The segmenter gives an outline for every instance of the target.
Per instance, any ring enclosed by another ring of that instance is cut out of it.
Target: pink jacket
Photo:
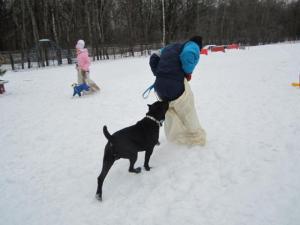
[[[77,60],[78,66],[81,70],[85,71],[89,71],[90,61],[90,59],[88,55],[88,50],[86,49],[82,49],[77,55]]]

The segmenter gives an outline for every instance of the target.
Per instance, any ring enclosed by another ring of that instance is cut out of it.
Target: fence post
[[[99,57],[99,48],[97,43],[96,48],[96,58],[98,62],[100,58]]]
[[[23,70],[24,68],[24,51],[22,48],[21,55],[21,64]]]
[[[46,47],[45,49],[44,47],[44,52],[46,64],[46,66],[50,66],[49,65],[48,52]]]
[[[31,63],[29,53],[27,49],[26,53],[27,63],[27,67],[28,69],[31,68]]]
[[[61,65],[62,63],[62,57],[61,50],[59,49],[57,49],[57,57],[58,65]]]
[[[105,51],[106,59],[109,59],[109,56],[108,49],[109,48],[105,47]]]
[[[67,51],[67,60],[68,64],[72,64],[72,61],[71,52],[69,48]]]
[[[113,47],[113,51],[114,59],[116,59],[116,56],[115,47]]]
[[[14,71],[15,70],[13,57],[11,53],[10,56],[10,58],[12,70]]]

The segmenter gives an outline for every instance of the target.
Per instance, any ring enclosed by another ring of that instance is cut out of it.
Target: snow
[[[107,125],[110,133],[135,123],[144,117],[148,104],[156,101],[153,92],[145,101],[141,96],[144,90],[153,83],[154,78],[148,65],[148,57],[133,58],[96,62],[91,65],[91,77],[102,89],[100,94],[72,98],[71,84],[77,80],[74,66],[65,66],[19,72],[7,72],[3,78],[8,81],[5,95],[0,95],[0,153],[0,224],[11,225],[70,225],[130,225],[134,224],[153,225],[169,224],[176,225],[188,224],[223,225],[300,225],[300,153],[299,149],[300,123],[300,89],[289,85],[293,82],[298,82],[300,69],[300,43],[285,43],[281,44],[252,47],[242,50],[229,50],[202,56],[190,83],[195,96],[195,102],[200,121],[208,136],[206,147],[189,147],[173,145],[167,142],[162,128],[160,137],[161,145],[155,148],[149,165],[154,167],[150,172],[143,170],[141,174],[128,173],[128,160],[121,159],[115,163],[105,180],[103,188],[103,203],[95,199],[97,179],[102,163],[103,151],[106,140],[102,132],[103,125]],[[142,166],[144,153],[140,153],[136,166]]]

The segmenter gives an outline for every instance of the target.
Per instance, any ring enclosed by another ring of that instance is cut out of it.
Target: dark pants
[[[179,81],[167,78],[157,77],[156,78],[154,85],[154,89],[161,100],[166,101],[172,101],[176,99],[181,96],[184,91],[184,82]]]

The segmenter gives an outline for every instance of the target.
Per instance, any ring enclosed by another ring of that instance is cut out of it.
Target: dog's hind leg
[[[106,151],[104,155],[103,164],[102,166],[102,170],[97,180],[98,184],[96,195],[96,198],[101,201],[102,201],[102,188],[104,180],[110,169],[114,163],[115,160],[113,156],[109,151]],[[107,147],[106,150],[108,150]]]
[[[137,159],[137,155],[138,156],[136,153],[135,155],[128,159],[130,160],[129,172],[138,173],[142,172],[141,171],[141,168],[140,167],[134,168],[134,165]]]
[[[149,165],[149,161],[153,151],[153,149],[149,150],[146,150],[145,156],[144,167],[147,171],[150,171],[151,167]]]

